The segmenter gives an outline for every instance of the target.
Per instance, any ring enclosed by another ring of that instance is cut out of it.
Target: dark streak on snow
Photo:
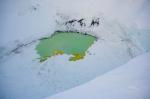
[[[13,49],[7,52],[8,53],[4,53],[0,56],[0,60],[1,59],[6,56],[8,56],[12,54],[17,54],[21,53],[20,49],[24,47],[28,46],[38,41],[39,39],[35,40],[33,40],[24,44],[17,44],[17,46]]]

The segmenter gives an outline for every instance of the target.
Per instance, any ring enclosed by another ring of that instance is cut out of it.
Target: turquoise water
[[[37,52],[40,56],[40,61],[42,62],[46,60],[47,60],[47,58],[55,55],[59,55],[64,54],[72,55],[74,56],[69,59],[71,61],[75,61],[81,59],[83,59],[85,55],[88,48],[93,44],[96,39],[96,37],[92,36],[92,35],[80,33],[74,32],[65,32],[61,31],[63,32],[54,32],[54,34],[52,36],[42,39],[41,40],[37,46],[36,47]]]

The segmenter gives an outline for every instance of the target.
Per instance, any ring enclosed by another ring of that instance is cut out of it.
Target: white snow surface
[[[122,66],[107,73],[87,83],[71,89],[67,91],[60,93],[50,97],[44,99],[150,99],[150,93],[149,95],[150,89],[149,85],[150,83],[150,79],[149,75],[150,67],[150,52],[135,58],[131,60],[127,63]]]
[[[150,51],[150,36],[149,5],[150,2],[147,0],[84,0],[0,0],[0,99],[41,99],[48,96],[56,94],[85,83],[110,71],[121,66],[133,58],[137,56]],[[88,24],[93,17],[100,17],[100,23],[99,27],[91,28],[84,27],[82,28],[77,26],[73,28],[75,28],[82,32],[89,31],[87,32],[98,37],[98,41],[93,44],[88,50],[91,54],[87,54],[85,58],[76,62],[72,62],[68,61],[69,56],[66,55],[58,56],[52,58],[41,64],[38,59],[39,57],[35,49],[38,39],[53,34],[57,30],[64,30],[64,26],[60,26],[55,22],[57,18],[60,23],[69,20],[67,19],[59,18],[58,14],[62,15],[62,17],[68,17],[69,19],[78,18],[85,18]],[[15,52],[10,52],[17,47],[22,44],[27,44],[37,39],[37,42],[21,48]],[[145,75],[145,71],[144,73],[140,75]]]

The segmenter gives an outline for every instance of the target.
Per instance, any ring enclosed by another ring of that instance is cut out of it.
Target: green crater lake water
[[[76,32],[71,32],[57,31],[59,32],[55,32],[52,36],[44,38],[41,39],[39,43],[36,47],[37,52],[40,56],[40,62],[42,62],[53,56],[58,55],[66,54],[71,55],[72,55],[69,59],[69,61],[75,61],[81,59],[83,59],[85,55],[87,50],[94,42],[97,38],[91,35],[87,34],[80,33]]]

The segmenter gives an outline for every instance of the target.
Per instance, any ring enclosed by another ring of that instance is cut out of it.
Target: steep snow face
[[[141,19],[137,14],[139,10],[143,5],[147,1],[141,0],[125,0],[127,1],[122,3],[117,0],[88,0],[88,2],[85,0],[26,0],[22,1],[18,0],[14,1],[7,1],[2,0],[0,4],[2,9],[0,9],[1,13],[0,22],[0,85],[0,98],[5,99],[40,99],[46,96],[55,94],[74,87],[89,81],[113,69],[118,67],[133,58],[137,56],[150,50],[149,41],[150,43],[150,33],[147,27],[145,30],[145,23],[144,26],[139,25],[138,18]],[[35,48],[41,38],[49,36],[55,31],[60,30],[69,30],[70,30],[89,33],[97,37],[98,39],[94,45],[87,51],[89,52],[84,59],[76,62],[69,62],[68,60],[69,56],[64,55],[51,58],[43,63],[39,63],[37,59],[39,57],[35,50]],[[83,27],[76,25],[69,27],[64,26],[63,23],[71,19],[75,18],[79,19],[83,18],[86,19],[86,24],[90,24],[91,20],[98,17],[100,18],[100,25],[96,27],[91,27],[87,26]],[[134,25],[134,20],[137,25],[138,26]],[[148,20],[144,18],[144,20],[150,21]]]
[[[85,84],[72,89],[58,94],[44,99],[121,99],[149,99],[150,95],[149,94],[150,89],[149,87],[150,79],[149,75],[150,65],[150,60],[149,62],[150,57],[150,53],[146,53],[146,54],[140,56],[133,59],[124,65],[105,74]]]

